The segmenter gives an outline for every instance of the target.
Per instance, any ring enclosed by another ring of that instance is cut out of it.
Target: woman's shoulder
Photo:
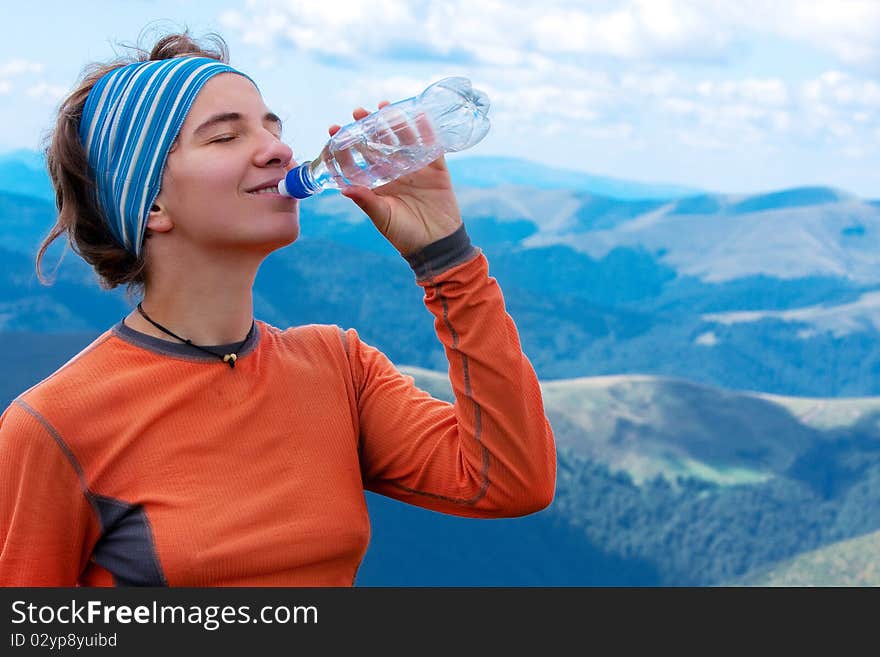
[[[258,320],[259,327],[269,342],[276,342],[280,345],[287,346],[296,346],[320,344],[327,344],[335,346],[341,346],[341,337],[344,333],[344,329],[337,324],[320,324],[316,323],[290,326],[286,328],[280,328],[266,322]]]
[[[269,351],[270,355],[296,367],[313,367],[317,369],[331,368],[340,371],[348,369],[348,364],[352,329],[347,330],[336,324],[306,324],[293,326],[283,329],[266,324],[260,349]]]

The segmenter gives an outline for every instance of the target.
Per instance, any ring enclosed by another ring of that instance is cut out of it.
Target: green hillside
[[[821,430],[830,430],[849,427],[866,422],[871,423],[880,410],[880,397],[821,398],[803,397],[793,397],[764,394],[761,397],[771,402],[781,405],[796,417],[798,421],[808,426]]]
[[[757,571],[730,583],[731,585],[772,587],[837,587],[846,586],[851,587],[880,586],[880,562],[877,557],[880,552],[880,531],[843,541],[799,555],[772,567]]]
[[[625,472],[637,484],[661,476],[671,482],[685,477],[719,485],[753,484],[764,481],[789,469],[804,452],[825,440],[818,429],[799,420],[790,409],[799,408],[799,399],[737,392],[664,377],[628,375],[584,378],[541,383],[546,410],[555,430],[558,447],[581,459],[605,464],[614,472]],[[400,367],[435,396],[450,400],[451,394],[445,375],[414,367]],[[880,398],[860,401],[863,414],[875,404],[880,410]],[[826,400],[828,404],[847,404],[847,400]]]
[[[648,585],[717,585],[746,575],[813,551],[880,529],[880,511],[875,503],[880,491],[880,398],[830,399],[786,397],[737,392],[664,377],[616,376],[542,382],[545,406],[557,440],[558,466],[557,495],[550,512],[583,534],[587,543],[629,564],[647,564],[654,574]],[[867,564],[874,552],[869,546],[847,572],[844,558],[829,557],[820,563],[826,572],[822,581],[846,583],[873,572]],[[433,394],[448,399],[451,392],[443,374],[409,367],[400,368]],[[819,575],[808,573],[801,581],[820,581]]]

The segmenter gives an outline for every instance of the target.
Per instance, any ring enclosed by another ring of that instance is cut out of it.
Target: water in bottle
[[[485,93],[473,88],[466,77],[449,77],[434,83],[417,96],[388,105],[376,112],[343,127],[328,141],[317,158],[306,162],[291,170],[278,186],[280,193],[297,198],[304,198],[328,189],[339,189],[353,184],[374,188],[422,168],[446,152],[455,152],[469,148],[481,140],[489,131],[489,100]]]

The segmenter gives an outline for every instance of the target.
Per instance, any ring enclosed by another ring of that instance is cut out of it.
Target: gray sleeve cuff
[[[420,250],[404,257],[415,273],[418,280],[428,279],[467,261],[479,254],[479,249],[473,246],[463,223],[454,233],[429,244]]]

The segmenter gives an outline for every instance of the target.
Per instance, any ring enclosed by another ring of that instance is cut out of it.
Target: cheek
[[[228,167],[224,167],[215,162],[214,166],[195,166],[184,168],[178,167],[167,172],[163,179],[163,194],[170,211],[184,209],[189,213],[198,212],[199,208],[215,208],[229,203],[230,195],[237,192],[240,177]]]

